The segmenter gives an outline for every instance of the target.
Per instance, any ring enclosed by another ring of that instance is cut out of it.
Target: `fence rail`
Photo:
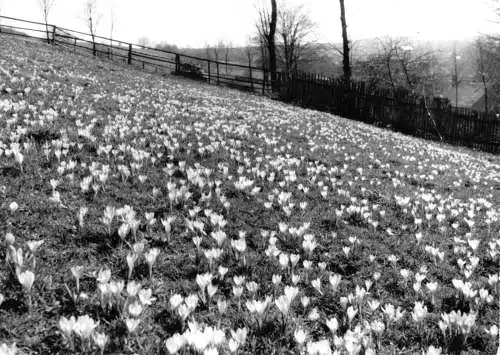
[[[464,108],[456,108],[437,98],[429,98],[414,96],[405,91],[395,91],[367,87],[366,83],[358,82],[344,83],[338,79],[307,73],[277,73],[276,81],[271,83],[269,72],[264,68],[234,63],[227,63],[161,49],[149,47],[51,25],[4,16],[0,16],[0,33],[40,39],[82,53],[91,53],[96,56],[118,61],[150,71],[162,74],[171,73],[218,85],[224,85],[256,93],[267,94],[273,91],[273,96],[283,101],[293,102],[302,106],[328,111],[352,119],[382,126],[389,126],[404,133],[429,139],[442,141],[453,144],[466,146],[498,154],[500,150],[500,120],[493,114],[486,114]]]

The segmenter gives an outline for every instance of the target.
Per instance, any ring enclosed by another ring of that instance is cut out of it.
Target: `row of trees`
[[[83,19],[92,39],[94,53],[96,45],[95,39],[98,25],[102,17],[102,13],[98,11],[97,6],[97,0],[85,0],[83,5]],[[49,17],[50,13],[56,0],[39,0],[39,5],[46,28],[47,40],[50,44]],[[113,39],[114,23],[114,17],[113,12],[111,9],[110,24],[110,38]]]
[[[461,58],[457,52],[453,51],[451,63],[443,59],[442,53],[421,45],[415,45],[405,38],[378,38],[378,51],[364,58],[353,59],[352,54],[355,43],[350,41],[347,30],[346,11],[344,0],[339,0],[342,46],[333,48],[342,57],[342,73],[344,80],[348,81],[352,78],[365,81],[370,85],[394,90],[402,88],[416,94],[433,95],[442,90],[451,81],[457,93],[455,101],[458,105],[458,91],[460,86],[465,84],[465,79],[482,82],[484,94],[484,107],[486,111],[492,108],[493,100],[488,100],[492,96],[500,97],[500,37],[482,35],[472,47],[467,49],[467,57],[469,73],[463,73],[457,61]],[[289,8],[274,0],[270,0],[270,5],[258,8],[257,34],[256,41],[261,52],[260,56],[271,74],[271,81],[275,80],[274,72],[278,69],[288,72],[309,67],[310,62],[325,57],[317,55],[325,48],[313,42],[314,24],[303,11],[301,7]],[[500,19],[500,10],[496,10]],[[473,73],[469,72],[473,67]]]
[[[313,37],[315,25],[300,6],[293,8],[280,4],[279,8],[276,0],[270,0],[270,6],[264,6],[258,9],[258,19],[256,25],[257,35],[255,39],[261,51],[261,57],[271,75],[271,81],[274,82],[276,78],[275,74],[278,67],[279,61],[283,70],[287,72],[298,70],[302,65],[306,65],[311,61],[316,59],[321,49],[314,41]],[[349,50],[350,50],[350,45],[347,33],[347,27],[344,0],[339,0],[341,12],[341,16],[343,47],[341,51],[343,58],[343,69],[344,79],[348,82],[351,78],[351,70]]]
[[[404,88],[414,93],[431,95],[436,93],[436,83],[452,81],[458,95],[458,90],[466,76],[470,78],[471,74],[465,75],[461,69],[462,60],[456,51],[452,53],[451,72],[443,69],[443,64],[436,51],[420,45],[414,45],[405,38],[378,38],[378,51],[362,58],[353,56],[356,43],[349,39],[344,0],[339,0],[342,46],[329,47],[315,42],[315,23],[311,20],[302,6],[291,7],[277,0],[263,0],[265,4],[257,8],[256,34],[250,38],[242,59],[240,50],[239,60],[246,60],[249,66],[263,66],[271,75],[271,84],[275,84],[277,71],[293,72],[298,70],[309,71],[315,62],[322,61],[328,63],[333,61],[330,54],[334,51],[341,56],[342,76],[347,81],[353,79],[366,81],[373,86],[393,89]],[[466,58],[474,61],[467,66],[474,67],[473,78],[482,83],[484,94],[484,106],[487,111],[491,106],[490,98],[500,92],[500,37],[484,35],[476,41],[474,48],[469,48]],[[97,11],[97,0],[84,0],[83,17],[95,47],[96,28],[103,14]],[[208,45],[201,54],[207,58],[228,63],[232,54],[239,52],[233,49],[232,43],[220,42],[215,45]],[[50,41],[48,19],[55,0],[39,0],[40,7],[47,30],[47,40]],[[139,44],[146,46],[152,45],[146,37],[140,37]],[[113,38],[114,20],[111,12],[110,38]],[[162,44],[161,47],[177,51],[177,46]]]

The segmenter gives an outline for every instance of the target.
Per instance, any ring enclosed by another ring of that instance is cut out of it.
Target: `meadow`
[[[161,77],[41,43],[0,35],[0,300],[0,354],[469,354],[496,354],[499,348],[500,157],[420,140],[325,113],[299,108],[258,96],[175,77]]]

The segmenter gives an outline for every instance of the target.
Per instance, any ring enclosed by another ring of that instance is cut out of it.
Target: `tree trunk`
[[[290,65],[291,63],[289,59],[289,51],[288,42],[286,36],[283,36],[283,45],[285,64],[285,71],[287,74],[288,75],[290,71]]]
[[[277,7],[276,0],[271,0],[272,9],[271,16],[271,20],[269,26],[268,50],[269,52],[269,67],[271,75],[271,87],[274,91],[275,88],[276,80],[277,61],[276,54],[275,38],[277,22]]]
[[[396,49],[396,56],[398,57],[406,80],[409,88],[414,94],[414,88],[411,80],[410,75],[408,71],[407,65],[404,59],[399,53]]]
[[[47,21],[45,21],[46,32],[47,42],[49,45],[50,43],[50,41],[49,30]]]
[[[347,26],[345,12],[344,0],[339,0],[340,4],[341,12],[342,36],[343,40],[343,65],[344,81],[349,82],[351,78],[351,71],[349,51],[349,43],[347,33]]]
[[[92,34],[92,48],[93,56],[96,56],[96,46],[94,37]]]

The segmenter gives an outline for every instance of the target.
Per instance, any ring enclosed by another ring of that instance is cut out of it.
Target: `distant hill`
[[[321,73],[324,72],[338,72],[337,68],[332,68],[341,64],[342,59],[337,49],[342,48],[342,43],[318,43],[314,45],[316,54],[318,53],[316,60],[310,63],[309,68],[303,68],[303,70]],[[407,38],[411,44],[416,45],[420,48],[424,48],[434,52],[443,60],[450,60],[453,52],[455,41],[449,40],[421,41],[415,38]],[[369,38],[353,41],[352,57],[354,61],[359,60],[365,60],[370,56],[379,53],[381,47],[379,38]],[[247,51],[247,47],[233,47],[228,49],[228,61],[243,64],[248,64]],[[210,57],[210,59],[215,59],[215,50],[213,47],[208,50],[205,48],[178,48],[179,52],[189,55],[205,57]],[[474,43],[474,39],[457,40],[456,44],[458,53],[464,53]],[[250,49],[254,54],[254,61],[259,62],[260,50],[257,46]],[[225,48],[217,48],[219,60],[225,62]],[[327,65],[333,67],[328,69]],[[324,70],[316,70],[320,68]]]
[[[465,39],[456,41],[452,40],[423,40],[411,38],[406,38],[410,44],[421,52],[431,52],[435,55],[437,64],[434,69],[437,75],[435,81],[431,83],[429,93],[436,96],[440,95],[455,103],[454,88],[452,84],[452,75],[454,74],[453,55],[455,48],[458,56],[458,74],[460,82],[459,95],[459,106],[471,107],[481,101],[484,89],[477,82],[477,51],[474,38]],[[331,76],[342,76],[342,58],[340,51],[343,43],[316,43],[313,47],[314,58],[301,66],[299,70]],[[248,47],[216,48],[174,48],[184,54],[215,60],[217,57],[220,62],[238,63],[248,65],[248,51],[252,52],[252,66],[262,66],[262,61],[259,47]],[[370,38],[353,41],[351,56],[354,69],[359,62],[369,60],[371,56],[382,53],[381,41],[385,39]],[[368,80],[368,78],[356,77],[357,80]]]

